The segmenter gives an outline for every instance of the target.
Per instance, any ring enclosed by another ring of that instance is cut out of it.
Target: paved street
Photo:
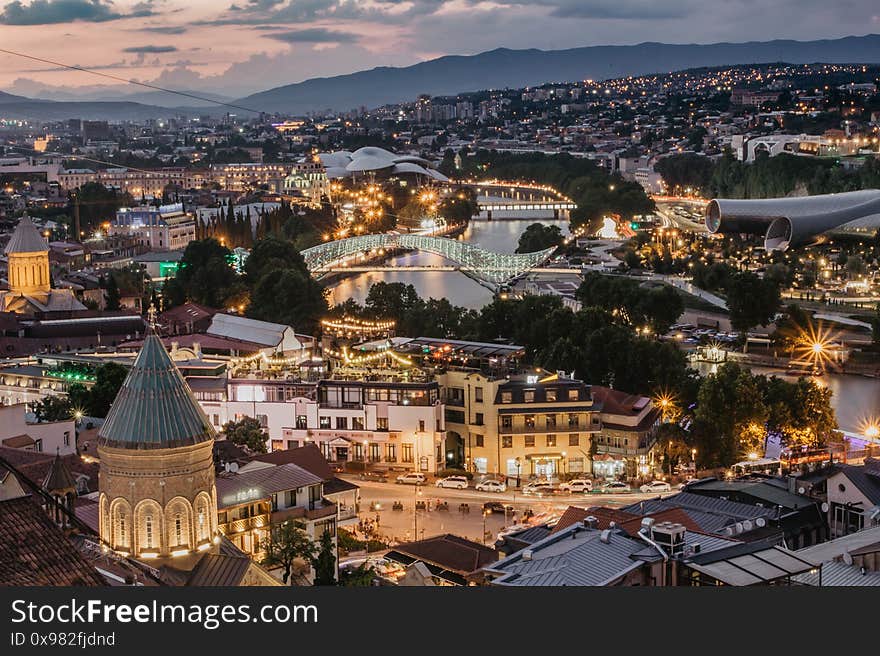
[[[484,525],[482,506],[485,501],[498,501],[514,507],[517,522],[521,522],[523,513],[528,507],[537,515],[545,514],[560,514],[570,505],[586,507],[592,505],[621,506],[657,495],[637,493],[620,495],[584,494],[564,494],[544,499],[531,496],[525,496],[518,492],[494,493],[478,492],[472,489],[462,490],[438,488],[432,483],[421,487],[359,480],[355,477],[345,477],[361,487],[361,518],[379,519],[379,530],[382,535],[395,541],[412,540],[417,525],[419,538],[448,532],[480,541]],[[502,528],[514,523],[514,519],[496,512],[485,517],[486,542],[491,543]],[[448,512],[435,510],[437,500],[447,501],[449,508]],[[426,509],[418,511],[414,517],[415,500],[426,501]],[[458,507],[463,503],[469,504],[470,513],[462,513]],[[404,505],[403,510],[392,510],[392,503],[399,501]],[[378,510],[370,510],[373,503],[379,504]]]

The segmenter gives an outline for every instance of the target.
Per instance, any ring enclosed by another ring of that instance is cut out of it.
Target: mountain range
[[[645,43],[621,46],[593,46],[561,50],[513,49],[502,48],[474,55],[450,55],[404,67],[380,67],[339,76],[312,79],[267,90],[236,100],[234,104],[265,112],[297,115],[322,110],[343,111],[362,106],[370,108],[415,99],[419,94],[446,95],[496,88],[518,88],[546,83],[591,79],[597,80],[714,66],[783,62],[794,64],[815,63],[880,63],[880,34],[811,41],[777,40],[765,42],[698,44]],[[184,106],[171,108],[124,99],[101,101],[54,101],[14,96],[0,92],[0,117],[53,120],[75,117],[111,120],[158,118],[174,114],[194,115],[226,112],[223,106],[212,108]],[[138,98],[159,102],[146,94]]]

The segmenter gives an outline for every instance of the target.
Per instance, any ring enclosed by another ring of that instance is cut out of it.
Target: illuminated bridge
[[[544,216],[559,219],[567,216],[567,213],[576,208],[576,204],[549,186],[530,185],[523,183],[496,181],[466,183],[476,190],[479,212],[490,220],[497,214],[503,215],[495,218],[519,218],[528,211],[530,217]]]
[[[356,265],[361,256],[385,249],[400,249],[416,250],[440,255],[455,264],[450,270],[460,271],[487,283],[501,284],[545,262],[554,252],[555,248],[524,254],[498,253],[484,249],[469,243],[447,238],[413,234],[373,234],[332,241],[305,250],[301,253],[310,272],[317,277],[333,271],[344,269],[348,263]],[[401,266],[394,269],[405,270],[409,267]],[[385,271],[389,267],[379,267]]]

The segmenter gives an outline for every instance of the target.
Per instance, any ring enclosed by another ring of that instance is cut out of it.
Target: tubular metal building
[[[832,230],[852,228],[857,231],[880,228],[880,190],[863,190],[850,192],[802,197],[748,200],[726,199],[712,199],[706,207],[706,226],[711,233],[735,233],[764,234],[766,250],[785,250],[790,247],[805,244]]]

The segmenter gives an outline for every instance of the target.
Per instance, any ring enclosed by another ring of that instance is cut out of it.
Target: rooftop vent
[[[591,515],[586,517],[583,521],[583,525],[587,528],[594,529],[598,527],[598,519],[594,516]]]
[[[606,529],[601,532],[600,539],[601,542],[607,544],[610,542],[611,531],[610,529]]]
[[[523,551],[522,556],[522,560],[525,561],[531,561],[533,557],[533,552],[531,549],[527,549]]]

